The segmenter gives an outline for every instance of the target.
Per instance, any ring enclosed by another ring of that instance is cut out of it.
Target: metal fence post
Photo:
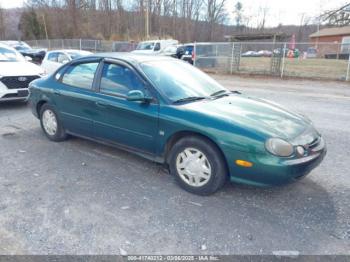
[[[82,39],[80,37],[79,41],[79,45],[81,51],[82,49]]]
[[[231,74],[233,73],[233,67],[234,53],[234,46],[235,46],[233,42],[232,43],[231,58],[230,75]]]
[[[284,43],[284,46],[282,52],[282,63],[281,74],[281,78],[283,78],[284,71],[285,65],[285,57],[286,43]]]
[[[350,51],[349,54],[348,63],[346,77],[346,81],[349,81],[350,76],[349,75],[350,71],[349,73],[350,69]]]
[[[95,54],[97,51],[97,40],[95,40]]]
[[[194,45],[192,53],[193,61],[193,66],[196,66],[196,55],[197,57],[196,50],[196,42],[194,42]]]

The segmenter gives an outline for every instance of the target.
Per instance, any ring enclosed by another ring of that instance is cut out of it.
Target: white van
[[[168,39],[170,40],[153,40],[145,41],[141,42],[137,45],[136,50],[132,51],[132,53],[147,54],[157,54],[161,52],[164,49],[169,46],[174,46],[178,45],[178,40]]]

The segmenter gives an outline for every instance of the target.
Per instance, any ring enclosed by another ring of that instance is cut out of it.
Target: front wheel
[[[181,138],[172,148],[169,159],[169,166],[170,172],[176,179],[179,185],[186,190],[192,193],[200,195],[208,195],[214,193],[222,187],[226,181],[227,177],[227,171],[226,164],[221,153],[215,145],[210,140],[195,136]]]
[[[40,114],[40,118],[41,126],[46,136],[51,140],[57,142],[65,140],[67,136],[61,123],[53,107],[47,104],[45,104],[41,107]]]

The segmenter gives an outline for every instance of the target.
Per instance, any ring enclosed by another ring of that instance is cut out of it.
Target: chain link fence
[[[38,48],[43,48],[51,50],[56,49],[76,49],[89,51],[96,52],[129,52],[136,49],[137,44],[136,42],[120,41],[93,40],[88,39],[51,39],[47,40],[36,40],[26,41],[30,46]]]
[[[198,43],[192,43],[193,48],[192,61],[195,66],[208,72],[230,74],[265,75],[269,75],[281,77],[294,77],[320,79],[324,79],[350,81],[350,61],[349,56],[350,48],[350,44],[332,43],[304,43],[260,42],[220,42]],[[86,50],[94,52],[129,52],[135,49],[137,45],[137,42],[119,41],[91,40],[86,39],[52,39],[48,40],[39,40],[27,41],[28,44],[36,48],[57,49],[77,49]]]
[[[350,46],[346,44],[334,43],[299,43],[291,44],[287,43],[257,42],[227,42],[223,43],[194,43],[194,65],[208,72],[219,73],[262,75],[270,75],[282,77],[294,77],[318,79],[324,79],[348,81],[350,77],[350,62],[349,58]]]

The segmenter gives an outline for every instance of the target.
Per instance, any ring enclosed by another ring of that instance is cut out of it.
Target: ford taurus
[[[308,118],[284,109],[278,105],[261,99],[252,98],[237,92],[227,90],[209,76],[185,62],[170,58],[145,56],[133,54],[104,53],[74,60],[58,69],[55,73],[46,78],[36,80],[31,83],[29,99],[34,115],[40,119],[42,130],[51,141],[63,141],[68,134],[101,142],[120,147],[167,166],[181,187],[190,192],[203,195],[211,194],[221,188],[227,180],[258,186],[279,185],[298,180],[306,175],[321,162],[326,153],[325,141]]]

